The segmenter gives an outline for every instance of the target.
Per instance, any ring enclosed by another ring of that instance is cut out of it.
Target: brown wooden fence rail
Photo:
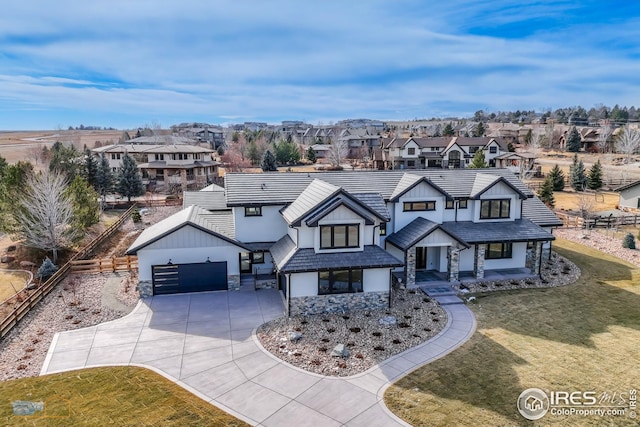
[[[632,226],[636,227],[640,225],[640,215],[606,216],[597,216],[586,219],[582,217],[574,215],[570,215],[560,212],[555,212],[556,216],[562,221],[564,227],[573,228],[615,228],[623,226]]]
[[[26,314],[58,284],[62,281],[70,270],[73,262],[87,257],[101,243],[106,239],[115,233],[125,220],[129,218],[131,214],[136,207],[135,203],[119,217],[117,221],[78,252],[66,263],[39,287],[34,291],[23,297],[22,301],[15,305],[11,314],[0,320],[0,339],[6,335]]]
[[[71,271],[75,273],[97,273],[123,271],[129,271],[138,267],[138,261],[136,256],[127,256],[123,257],[116,257],[101,259],[94,259],[71,261]]]

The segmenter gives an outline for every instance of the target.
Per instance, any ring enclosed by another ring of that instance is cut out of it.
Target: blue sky
[[[640,106],[640,3],[635,1],[417,0],[308,1],[262,0],[90,0],[23,0],[4,3],[0,19],[0,129],[52,129],[79,124],[131,128],[154,122],[167,126],[190,120],[221,124],[248,121],[304,120],[311,123],[327,123],[341,119],[362,117],[386,120],[472,115],[476,110],[535,110],[580,105],[588,109],[596,104]]]

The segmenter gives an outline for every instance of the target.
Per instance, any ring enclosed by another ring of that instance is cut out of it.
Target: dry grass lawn
[[[114,367],[110,368],[96,368],[4,382],[0,382],[0,425],[23,426],[165,426],[245,426],[248,425],[206,402],[152,371],[135,367]],[[45,413],[37,412],[32,416],[13,415],[11,402],[19,400],[44,402]]]
[[[613,418],[555,416],[548,414],[537,423],[527,422],[516,410],[516,400],[523,390],[533,387],[549,390],[586,391],[627,393],[640,385],[640,371],[637,354],[640,343],[640,269],[619,259],[572,242],[559,240],[553,245],[560,254],[574,261],[582,269],[582,275],[576,283],[565,287],[539,290],[507,291],[478,297],[478,303],[471,306],[478,321],[478,329],[470,341],[449,355],[410,374],[388,389],[384,400],[393,412],[413,425],[555,425],[638,425],[629,417]]]
[[[29,277],[28,273],[16,272],[8,272],[0,269],[0,303],[6,300],[12,296],[18,291],[24,288]]]
[[[596,212],[616,209],[619,201],[619,197],[618,193],[610,192],[588,193],[583,193],[568,191],[562,191],[558,192],[554,192],[555,205],[555,209],[562,210],[579,210],[583,203],[591,205],[591,211]]]

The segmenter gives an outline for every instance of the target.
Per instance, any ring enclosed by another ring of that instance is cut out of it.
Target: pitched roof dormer
[[[412,174],[406,173],[400,179],[389,200],[393,202],[396,201],[405,194],[418,185],[423,182],[427,184],[448,198],[453,198],[452,196],[437,185],[426,176],[420,176]]]
[[[479,199],[481,195],[491,188],[499,183],[502,183],[511,188],[516,193],[517,193],[520,199],[526,199],[527,196],[502,176],[486,173],[477,173],[474,180],[470,193],[470,197],[474,199]]]
[[[340,187],[330,184],[319,179],[314,179],[298,197],[295,201],[281,211],[284,218],[290,226],[300,226],[303,220],[309,226],[316,226],[320,220],[340,206],[344,206],[365,219],[367,224],[373,224],[376,218],[384,222],[388,221],[390,217],[381,195],[377,193],[350,194]]]

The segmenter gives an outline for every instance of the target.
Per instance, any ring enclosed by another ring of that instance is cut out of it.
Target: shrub
[[[132,212],[131,216],[132,220],[134,223],[138,223],[142,221],[141,215],[138,209],[136,209]]]
[[[635,238],[633,234],[631,233],[627,233],[623,240],[622,244],[623,248],[635,249],[636,248],[635,243]]]
[[[37,273],[37,277],[41,280],[45,280],[52,276],[58,269],[58,268],[47,256],[39,268]]]

